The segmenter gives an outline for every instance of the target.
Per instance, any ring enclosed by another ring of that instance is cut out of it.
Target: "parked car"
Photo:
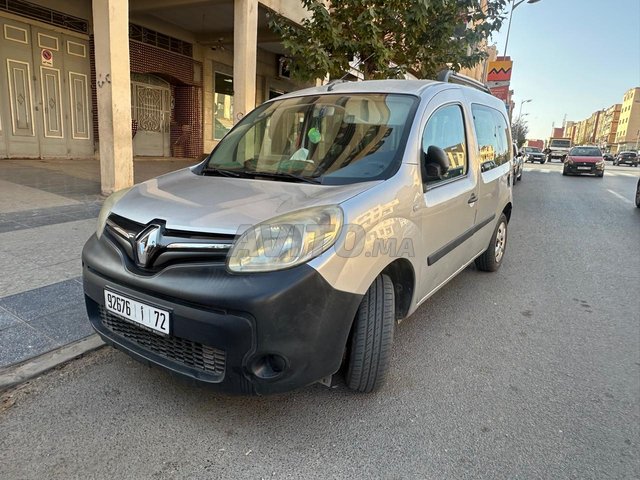
[[[515,186],[517,182],[522,180],[524,159],[522,152],[520,151],[515,143],[513,143],[513,166],[514,164],[513,171],[513,186]]]
[[[598,177],[603,177],[605,169],[605,162],[602,156],[602,152],[598,147],[592,146],[579,146],[571,148],[564,162],[563,175],[574,174],[583,174],[585,173],[594,174]]]
[[[631,151],[625,151],[619,153],[616,157],[613,163],[615,165],[627,164],[637,168],[639,162],[638,153]]]
[[[106,200],[99,216],[97,231],[87,242],[82,253],[84,291],[90,323],[106,342],[135,358],[221,390],[253,395],[286,391],[320,381],[327,383],[342,366],[348,388],[367,393],[382,385],[389,364],[395,326],[474,260],[478,270],[495,271],[503,264],[512,209],[510,128],[504,102],[479,89],[430,81],[385,80],[337,83],[287,94],[264,103],[242,119],[201,163],[119,191]]]
[[[612,161],[612,163],[615,159],[615,157],[613,154],[609,153],[604,153],[603,156],[604,160],[607,161]]]
[[[543,165],[546,161],[546,156],[540,148],[534,147],[524,147],[524,161],[533,163],[538,162]]]

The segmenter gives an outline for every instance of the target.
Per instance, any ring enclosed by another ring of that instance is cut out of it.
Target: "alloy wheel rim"
[[[504,254],[506,241],[506,225],[504,222],[500,222],[496,236],[495,249],[495,258],[496,262],[500,262]]]

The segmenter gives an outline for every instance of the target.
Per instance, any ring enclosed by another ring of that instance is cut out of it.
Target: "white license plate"
[[[576,168],[579,170],[591,170],[591,167],[585,166],[580,166]]]
[[[108,311],[114,313],[131,321],[147,327],[155,331],[165,334],[169,334],[170,330],[170,312],[160,309],[151,306],[118,294],[108,290],[104,290],[105,306]]]

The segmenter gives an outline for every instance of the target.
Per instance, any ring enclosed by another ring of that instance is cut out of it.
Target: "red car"
[[[571,149],[564,160],[563,175],[576,174],[594,174],[598,177],[604,177],[605,163],[601,150],[597,147],[593,146],[578,146]]]

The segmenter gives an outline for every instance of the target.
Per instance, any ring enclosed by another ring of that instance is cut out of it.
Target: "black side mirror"
[[[425,182],[439,180],[443,178],[449,170],[450,166],[449,158],[444,150],[434,145],[428,147],[426,154],[423,151],[423,163],[422,168],[423,172],[423,181]]]

